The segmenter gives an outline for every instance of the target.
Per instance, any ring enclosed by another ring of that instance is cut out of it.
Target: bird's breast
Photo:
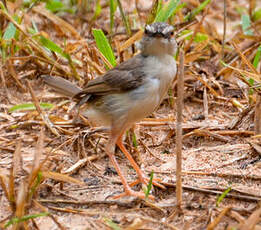
[[[168,89],[170,85],[176,74],[176,63],[173,57],[169,55],[164,55],[162,56],[155,56],[149,57],[147,58],[147,62],[144,68],[146,68],[144,70],[147,74],[148,78],[155,79],[157,79],[158,84],[157,93],[159,95],[160,99],[159,104],[167,92]]]

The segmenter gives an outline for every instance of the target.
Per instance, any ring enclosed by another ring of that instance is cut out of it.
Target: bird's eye
[[[173,30],[170,34],[171,34],[172,37],[174,34]]]
[[[144,31],[145,34],[148,34],[148,30],[146,28]]]

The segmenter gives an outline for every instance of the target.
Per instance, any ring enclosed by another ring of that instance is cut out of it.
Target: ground
[[[153,171],[155,178],[160,178],[165,189],[154,187],[151,192],[155,200],[142,200],[130,197],[114,200],[113,196],[123,191],[123,187],[105,152],[105,147],[108,137],[107,133],[99,132],[91,133],[86,121],[82,116],[77,123],[73,123],[75,102],[54,92],[44,84],[39,76],[45,74],[64,76],[76,84],[83,86],[89,79],[97,77],[106,70],[91,34],[90,28],[102,28],[105,32],[109,32],[109,7],[102,1],[102,14],[95,20],[89,20],[94,14],[93,10],[71,14],[59,12],[58,16],[46,10],[43,4],[37,5],[24,14],[23,29],[30,27],[33,20],[37,25],[40,33],[63,47],[66,42],[66,48],[76,61],[75,67],[82,80],[78,81],[69,74],[73,71],[67,61],[54,54],[48,53],[59,65],[55,67],[35,47],[32,54],[28,55],[28,49],[17,41],[13,44],[21,46],[21,51],[7,57],[0,69],[1,78],[0,99],[0,176],[1,180],[0,195],[0,222],[2,227],[15,215],[19,217],[31,214],[48,212],[49,216],[31,219],[20,229],[175,229],[260,229],[261,224],[259,203],[261,198],[260,185],[261,176],[260,153],[260,137],[254,135],[255,124],[254,117],[257,92],[251,93],[248,85],[242,80],[240,71],[254,72],[241,55],[242,53],[252,63],[259,45],[258,34],[260,20],[253,24],[254,35],[247,37],[240,25],[240,15],[236,9],[245,7],[246,13],[249,6],[247,2],[241,3],[228,1],[227,31],[224,62],[238,69],[234,71],[220,63],[222,49],[223,17],[223,3],[212,2],[207,10],[197,16],[197,22],[189,28],[207,35],[207,40],[198,43],[185,40],[181,35],[177,39],[180,45],[184,42],[183,47],[185,51],[185,74],[183,122],[182,169],[182,210],[178,209],[175,190],[176,186],[176,123],[177,80],[175,80],[168,94],[156,112],[138,123],[125,135],[124,143],[148,178]],[[136,45],[119,53],[120,48],[127,39],[120,13],[116,11],[115,30],[111,37],[118,63],[132,56],[136,50]],[[137,18],[136,30],[144,24],[151,5],[139,1],[139,18],[135,12],[135,3],[128,0],[129,8],[123,2],[123,7],[132,19]],[[8,111],[15,105],[39,101],[54,104],[53,109],[43,110]],[[136,179],[136,174],[120,150],[116,148],[116,157],[124,174],[130,183]],[[185,1],[189,5],[176,15],[175,20],[181,20],[185,14],[199,5],[197,1]],[[16,5],[8,2],[9,13],[14,14]],[[28,45],[30,35],[26,35],[22,40]],[[143,190],[142,186],[134,186],[134,190]],[[2,23],[4,29],[9,22],[5,16],[6,22]],[[34,183],[37,188],[30,197]],[[13,206],[10,196],[15,195]],[[260,73],[260,61],[256,73]],[[219,199],[229,190],[224,199]],[[237,42],[234,47],[232,41]]]

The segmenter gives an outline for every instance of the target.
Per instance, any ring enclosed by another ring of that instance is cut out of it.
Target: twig
[[[224,57],[224,50],[226,35],[226,30],[227,22],[226,24],[227,14],[227,4],[226,0],[223,0],[224,13],[223,14],[223,35],[222,44],[221,59],[225,58]]]
[[[8,60],[7,63],[8,63],[8,67],[10,75],[11,75],[17,84],[22,90],[24,92],[26,92],[26,90],[20,80],[19,80],[17,75],[14,69],[14,68],[13,64],[11,60]]]
[[[215,229],[215,228],[221,220],[223,216],[225,216],[231,209],[231,207],[227,207],[225,208],[224,208],[220,214],[215,218],[213,222],[208,225],[207,230],[211,230]]]
[[[255,229],[256,223],[257,225],[260,220],[261,212],[261,208],[259,208],[253,212],[250,216],[239,228],[240,230],[244,230]]]
[[[254,125],[255,136],[256,135],[261,134],[261,95],[258,94],[257,97],[257,99],[255,107]]]
[[[209,119],[208,118],[208,101],[207,90],[206,86],[204,86],[203,97],[203,112],[205,120]],[[202,79],[206,80],[205,74],[204,73],[204,78]]]
[[[184,52],[181,47],[180,52],[180,58],[179,63],[180,61],[179,70],[178,82],[177,103],[177,121],[176,128],[177,132],[176,137],[176,175],[177,185],[176,189],[177,205],[180,209],[181,208],[182,198],[182,177],[181,173],[182,169],[182,116],[184,92]]]
[[[2,65],[0,65],[0,77],[2,81],[4,91],[5,91],[6,96],[9,103],[11,104],[11,98],[8,90],[7,90],[5,78],[3,72]]]
[[[185,175],[202,175],[207,176],[220,177],[224,178],[226,177],[235,178],[239,178],[243,180],[247,180],[245,179],[252,180],[261,180],[261,176],[249,175],[250,174],[245,175],[239,174],[221,173],[205,172],[188,171],[183,171],[182,174]],[[157,173],[159,173],[158,171]]]
[[[48,117],[46,113],[41,109],[40,104],[36,96],[35,95],[33,90],[29,81],[27,79],[27,85],[35,106],[37,111],[42,118],[47,127],[49,128],[51,132],[57,136],[61,136],[60,135],[57,130],[56,130],[51,122]]]
[[[204,193],[214,195],[221,195],[223,192],[211,190],[199,188],[191,186],[184,185],[181,187],[185,190],[189,190],[191,191]],[[261,199],[256,197],[243,195],[229,194],[228,195],[227,193],[226,198],[230,198],[240,200],[252,202],[259,202]],[[160,183],[167,187],[172,187],[176,188],[176,184],[162,182]]]
[[[139,139],[139,141],[148,152],[154,157],[162,162],[166,162],[166,161],[160,158],[151,151],[141,139]]]

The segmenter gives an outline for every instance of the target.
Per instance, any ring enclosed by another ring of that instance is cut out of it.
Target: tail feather
[[[63,78],[59,77],[54,77],[47,75],[42,75],[41,77],[45,83],[59,93],[65,96],[72,97],[81,92],[82,90],[83,89],[68,81]]]

